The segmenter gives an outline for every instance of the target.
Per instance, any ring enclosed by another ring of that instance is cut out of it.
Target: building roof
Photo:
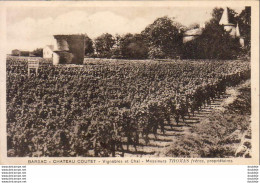
[[[231,23],[231,19],[228,7],[226,7],[223,12],[222,16],[219,22],[220,25],[235,25],[232,21]]]
[[[53,52],[54,48],[54,45],[46,45],[46,47],[49,47]]]
[[[66,39],[71,38],[76,39],[80,39],[85,38],[85,35],[81,34],[72,34],[68,35],[53,35],[55,39],[61,39],[59,38]]]
[[[185,32],[184,35],[185,36],[198,36],[202,34],[203,30],[200,28],[195,28],[197,29],[192,29]]]

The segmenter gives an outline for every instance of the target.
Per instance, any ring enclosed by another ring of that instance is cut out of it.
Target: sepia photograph
[[[215,2],[208,6],[164,5],[158,6],[144,2],[137,6],[117,3],[100,6],[89,5],[85,6],[71,6],[63,1],[64,6],[25,5],[21,6],[9,5],[5,7],[5,63],[5,101],[5,109],[1,108],[1,114],[7,116],[1,119],[1,123],[5,128],[5,132],[0,135],[5,144],[1,144],[1,155],[8,159],[21,158],[83,158],[108,158],[116,160],[120,158],[184,158],[184,160],[192,158],[237,159],[245,161],[258,158],[258,144],[253,142],[259,134],[257,118],[252,117],[253,100],[257,107],[259,98],[252,97],[252,87],[258,93],[258,68],[255,68],[257,75],[252,74],[251,69],[258,60],[252,59],[252,41],[253,5],[230,3],[225,6]]]

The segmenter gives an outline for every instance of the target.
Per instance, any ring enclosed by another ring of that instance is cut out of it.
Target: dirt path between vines
[[[224,95],[217,99],[208,106],[202,109],[199,113],[197,111],[194,116],[190,117],[186,116],[185,122],[181,122],[177,127],[175,120],[171,118],[171,124],[165,126],[165,131],[164,135],[159,129],[156,137],[152,134],[148,135],[150,140],[147,146],[145,143],[143,138],[140,139],[140,143],[137,147],[137,152],[133,146],[129,146],[128,152],[125,144],[124,146],[125,152],[117,152],[118,156],[124,154],[124,157],[159,157],[164,156],[165,152],[168,148],[176,140],[180,140],[186,135],[190,134],[190,128],[194,127],[197,124],[206,119],[208,115],[214,111],[220,110],[222,111],[226,110],[226,107],[234,102],[239,94],[238,89],[244,86],[250,85],[250,80],[249,80],[235,87],[228,87]],[[246,135],[242,135],[241,144],[237,147],[238,151],[242,148],[245,136]]]

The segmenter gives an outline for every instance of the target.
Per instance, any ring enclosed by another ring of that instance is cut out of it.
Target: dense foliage
[[[94,48],[92,39],[90,38],[86,35],[85,36],[85,54],[86,56],[90,56],[93,55],[94,51]]]
[[[179,32],[178,27],[174,25],[174,20],[168,17],[157,18],[151,25],[148,25],[142,33],[148,43],[150,49],[149,50],[149,57],[152,58],[174,58],[179,55],[180,55],[181,51],[180,49],[182,45],[182,36]]]
[[[241,29],[241,35],[244,37],[245,41],[245,49],[248,54],[250,54],[251,48],[251,7],[246,7],[240,14],[238,17],[238,23]]]
[[[98,37],[94,40],[95,50],[97,54],[97,56],[103,58],[103,57],[108,58],[112,57],[111,56],[111,52],[112,48],[115,43],[114,37],[110,34],[106,33],[107,34],[102,34],[102,35]]]
[[[250,66],[248,62],[236,61],[211,61],[191,62],[187,61],[173,62],[137,61],[110,61],[90,62],[86,65],[78,66],[53,66],[45,62],[41,62],[39,73],[28,78],[26,61],[17,61],[14,57],[7,59],[7,140],[8,156],[28,156],[32,157],[47,156],[53,157],[58,156],[115,156],[116,151],[125,152],[130,144],[136,146],[139,142],[139,138],[143,138],[149,144],[149,134],[156,136],[159,130],[163,132],[165,125],[172,125],[171,117],[178,124],[180,118],[199,110],[204,105],[223,93],[226,86],[234,85],[250,77]]]
[[[183,52],[183,58],[194,59],[233,59],[237,58],[238,54],[239,56],[241,51],[239,40],[238,38],[232,38],[229,34],[229,33],[224,30],[224,27],[218,24],[212,24],[214,23],[210,24],[207,24],[201,35],[198,38],[186,43],[186,44],[182,46],[184,47]]]
[[[34,50],[33,49],[32,54],[37,57],[42,57],[43,55],[43,49],[42,48],[38,48]]]
[[[143,59],[147,58],[148,54],[148,46],[145,41],[143,36],[139,34],[134,34],[136,35],[130,34],[126,34],[120,38],[119,44],[120,56],[121,54],[123,58],[142,59]]]
[[[183,58],[192,59],[234,59],[241,55],[242,50],[239,42],[239,38],[232,38],[229,33],[225,30],[223,25],[219,25],[219,22],[223,13],[223,8],[214,8],[212,12],[212,17],[208,23],[207,21],[205,28],[203,28],[202,34],[197,38],[183,45]],[[229,21],[235,24],[238,22],[238,17],[236,12],[232,9],[228,9],[229,13]]]
[[[242,49],[239,42],[239,38],[232,38],[229,33],[225,30],[223,25],[219,25],[219,22],[223,13],[223,8],[214,8],[211,14],[211,19],[206,24],[205,28],[200,27],[196,22],[187,27],[184,26],[173,18],[165,16],[158,18],[148,25],[145,28],[140,34],[132,34],[128,33],[124,35],[117,35],[113,36],[107,33],[100,36],[94,39],[94,47],[96,54],[90,54],[88,55],[103,58],[115,58],[138,59],[156,58],[159,59],[172,59],[181,57],[185,59],[235,59],[242,56],[250,55],[251,33],[251,7],[247,7],[239,14],[229,8],[229,21],[234,24],[239,26],[241,35],[245,41],[245,45]],[[187,30],[191,30],[192,29],[202,29],[202,34],[195,39],[186,43],[183,43],[183,36]]]

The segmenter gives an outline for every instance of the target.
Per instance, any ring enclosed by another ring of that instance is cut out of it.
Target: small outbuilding
[[[12,51],[11,55],[14,56],[20,56],[20,50],[16,49],[12,50]]]

